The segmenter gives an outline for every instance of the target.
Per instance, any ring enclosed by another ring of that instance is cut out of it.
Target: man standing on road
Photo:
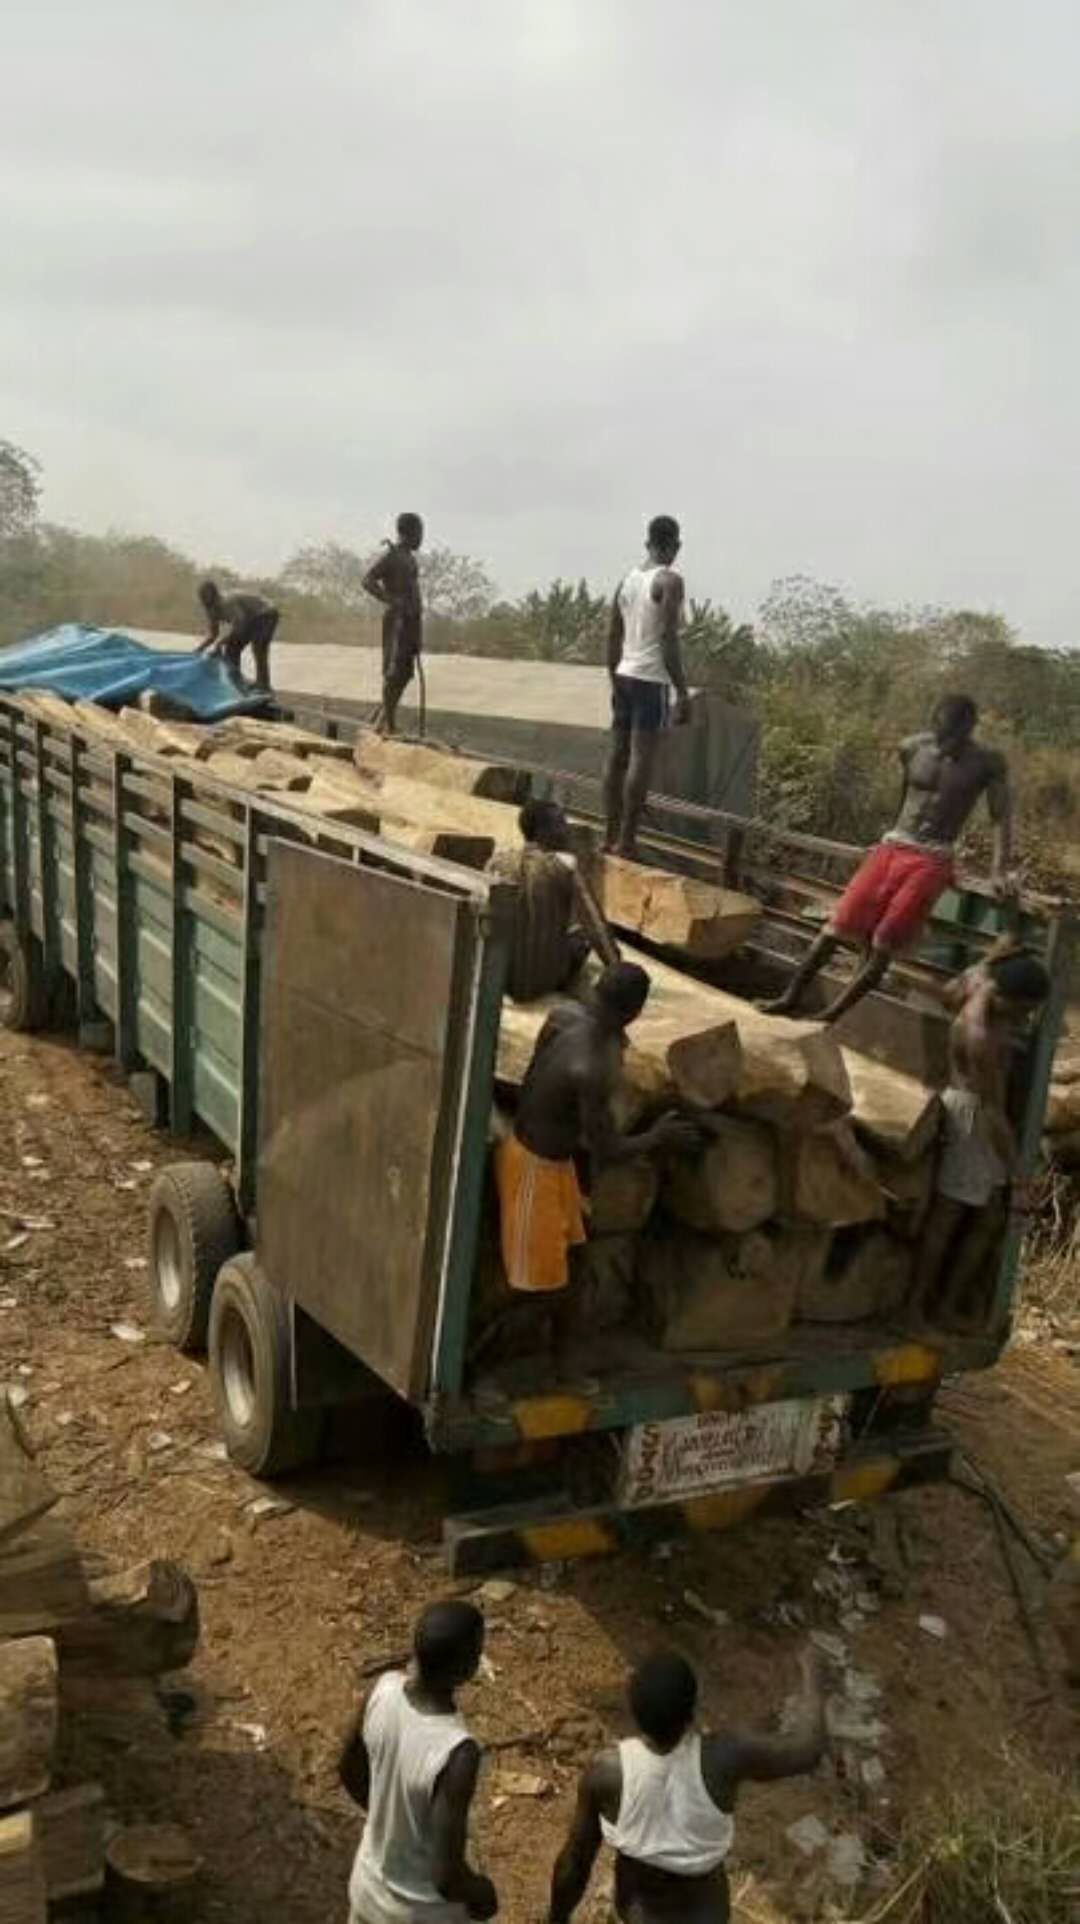
[[[985,794],[994,828],[992,886],[1002,897],[1014,891],[1016,883],[1010,874],[1012,812],[1006,757],[973,739],[978,710],[969,695],[946,695],[936,706],[930,729],[907,738],[899,748],[904,783],[896,823],[866,857],[781,997],[758,1004],[766,1014],[787,1014],[797,1009],[806,989],[843,942],[863,943],[868,952],[864,964],[820,1018],[831,1024],[881,983],[896,956],[917,944],[936,901],[955,881],[954,846],[981,796]]]
[[[577,974],[592,946],[606,964],[619,960],[617,949],[570,850],[570,836],[565,814],[554,799],[528,800],[519,813],[523,846],[497,849],[487,864],[489,873],[516,886],[518,894],[506,991],[515,1001],[525,1002],[565,989]]]
[[[375,1683],[348,1732],[339,1764],[340,1779],[349,1796],[367,1813],[364,1831],[349,1883],[350,1924],[462,1924],[494,1918],[499,1904],[491,1879],[473,1870],[467,1860],[468,1821],[480,1764],[480,1750],[457,1711],[454,1693],[476,1674],[483,1648],[484,1626],[480,1613],[467,1602],[449,1601],[430,1606],[422,1613],[414,1632],[414,1664],[409,1672],[387,1672]]]
[[[364,577],[363,588],[384,606],[382,641],[382,667],[383,685],[379,727],[386,735],[395,733],[397,707],[416,670],[422,647],[422,604],[417,557],[425,532],[420,515],[406,511],[397,517],[395,543],[386,542],[383,551]]]
[[[604,781],[607,850],[632,858],[653,773],[660,733],[668,717],[669,690],[675,689],[671,721],[681,725],[689,719],[689,701],[678,636],[684,600],[684,579],[673,567],[681,546],[680,526],[671,516],[654,516],[647,529],[647,557],[644,566],[633,567],[620,584],[613,600],[607,659],[612,685],[612,741]]]
[[[704,1736],[693,1729],[698,1682],[688,1663],[676,1653],[661,1653],[639,1665],[629,1683],[629,1705],[640,1734],[601,1753],[583,1774],[569,1836],[554,1869],[548,1924],[567,1924],[583,1897],[602,1840],[616,1851],[616,1915],[629,1924],[728,1924],[730,1899],[725,1865],[734,1841],[734,1804],[742,1781],[767,1782],[813,1771],[825,1751],[826,1736],[820,1659],[812,1647],[802,1659],[803,1687],[795,1718],[787,1732],[776,1737],[724,1731]]]
[[[222,656],[233,679],[238,679],[240,662],[244,649],[251,646],[256,687],[267,694],[272,693],[269,672],[269,651],[279,620],[279,609],[259,593],[249,590],[235,590],[223,595],[214,580],[206,580],[199,587],[198,596],[208,620],[209,631],[195,653],[209,652]],[[223,636],[220,632],[223,626],[228,630]]]

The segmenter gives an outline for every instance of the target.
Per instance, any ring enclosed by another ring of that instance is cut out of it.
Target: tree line
[[[710,600],[689,600],[684,645],[690,681],[754,709],[761,721],[759,806],[761,814],[781,825],[862,843],[892,816],[897,797],[896,742],[925,721],[937,695],[950,687],[972,693],[984,715],[983,732],[1009,753],[1019,796],[1020,848],[1029,881],[1051,887],[1075,885],[1080,876],[1080,787],[1075,770],[1075,747],[1080,737],[1080,652],[1026,646],[1000,614],[936,608],[882,608],[855,603],[835,588],[797,577],[777,581],[752,624],[737,622]],[[31,456],[0,440],[0,644],[20,639],[68,620],[190,632],[196,627],[196,582],[208,573],[226,584],[239,579],[226,564],[201,565],[155,537],[83,534],[39,519],[40,474]],[[502,598],[483,563],[436,544],[420,552],[429,651],[593,664],[603,662],[610,601],[585,581],[555,581],[515,599]],[[288,640],[374,645],[380,616],[361,586],[371,556],[329,541],[299,549],[276,576],[244,580],[277,600]]]

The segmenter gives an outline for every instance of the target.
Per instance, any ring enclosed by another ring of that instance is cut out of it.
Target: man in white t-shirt
[[[678,726],[689,719],[689,700],[678,637],[684,602],[684,581],[673,565],[681,546],[680,526],[671,516],[659,515],[648,523],[646,563],[631,569],[619,585],[613,601],[607,661],[612,683],[612,743],[604,780],[607,850],[629,857],[635,856],[637,833],[652,778],[660,732],[668,719],[669,691],[675,690],[670,720]]]

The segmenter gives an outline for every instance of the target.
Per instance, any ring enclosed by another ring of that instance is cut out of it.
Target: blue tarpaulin
[[[0,650],[0,690],[46,690],[70,700],[90,700],[114,710],[135,703],[145,691],[159,693],[192,719],[210,722],[266,708],[266,696],[254,690],[242,694],[221,660],[193,652],[163,651],[149,647],[120,632],[71,623]]]

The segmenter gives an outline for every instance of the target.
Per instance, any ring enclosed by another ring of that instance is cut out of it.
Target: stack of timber
[[[1050,1159],[1069,1172],[1080,1171],[1080,1038],[1071,1035],[1064,1037],[1055,1057],[1046,1113],[1046,1146]]]
[[[198,1604],[194,1586],[179,1566],[163,1560],[103,1577],[88,1575],[72,1533],[54,1513],[57,1497],[37,1467],[17,1415],[6,1398],[0,1404],[0,1924],[43,1924],[74,1899],[92,1905],[107,1883],[107,1814],[104,1788],[97,1782],[64,1783],[57,1776],[57,1741],[65,1719],[102,1705],[120,1715],[141,1693],[153,1706],[153,1678],[188,1664],[198,1639]],[[114,1826],[108,1852],[125,1834]]]

